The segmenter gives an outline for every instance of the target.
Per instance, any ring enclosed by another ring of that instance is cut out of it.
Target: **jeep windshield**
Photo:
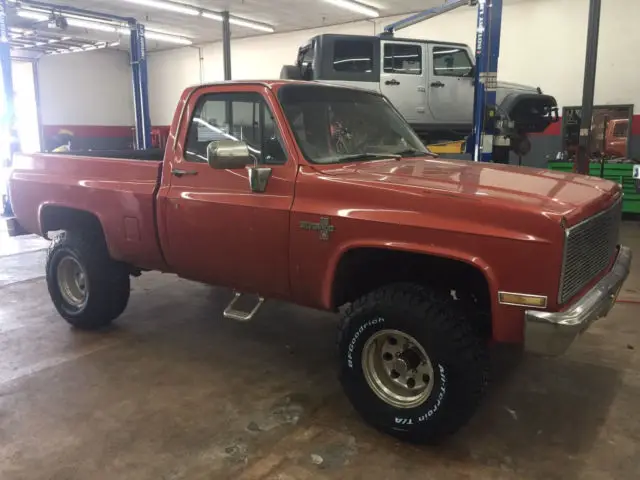
[[[281,87],[278,91],[278,97],[298,143],[306,159],[310,162],[318,164],[331,164],[419,156],[430,154],[408,124],[386,100],[378,94],[361,91],[314,84],[292,84]]]

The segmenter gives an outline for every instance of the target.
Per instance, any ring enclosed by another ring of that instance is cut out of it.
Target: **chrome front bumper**
[[[525,312],[525,350],[544,355],[554,356],[564,354],[576,337],[583,332],[595,321],[606,316],[614,305],[619,292],[630,271],[632,253],[630,248],[621,246],[612,269],[591,289],[581,298],[566,310],[561,312],[548,312],[537,310],[529,310]]]

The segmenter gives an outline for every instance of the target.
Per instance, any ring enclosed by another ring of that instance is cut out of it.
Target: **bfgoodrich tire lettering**
[[[94,235],[84,235],[73,232],[64,232],[53,240],[48,252],[46,266],[46,278],[49,292],[54,305],[59,314],[70,324],[79,329],[92,330],[107,326],[125,310],[130,294],[130,278],[126,266],[110,258],[103,239]],[[81,302],[69,302],[70,296],[62,291],[59,275],[64,269],[59,266],[65,263],[77,263],[83,272],[83,282],[86,282],[86,298]]]
[[[449,295],[415,285],[399,284],[381,288],[357,300],[346,311],[341,322],[338,342],[340,354],[340,381],[353,406],[367,422],[381,430],[404,440],[421,443],[432,443],[440,441],[466,424],[476,409],[486,387],[488,374],[488,357],[486,344],[474,331],[471,324],[474,318],[468,318]],[[365,377],[362,359],[363,349],[369,337],[384,330],[400,331],[417,340],[428,356],[433,368],[429,396],[419,405],[408,408],[401,408],[384,401],[370,386]]]

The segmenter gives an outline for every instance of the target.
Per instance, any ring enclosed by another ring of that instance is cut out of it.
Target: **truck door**
[[[429,114],[426,107],[426,75],[423,67],[426,44],[394,41],[382,41],[381,56],[382,54],[380,81],[380,87],[381,91],[401,113],[411,125],[428,123]]]
[[[430,77],[428,83],[428,98],[429,108],[436,122],[441,123],[470,125],[473,121],[474,84],[473,71],[473,65],[466,47],[446,44],[429,44],[430,67],[429,71]]]
[[[164,175],[170,175],[170,186],[165,198],[165,226],[159,230],[168,244],[164,249],[167,263],[184,277],[212,284],[229,286],[245,292],[262,294],[266,296],[286,296],[289,291],[289,217],[294,194],[296,167],[294,159],[287,154],[287,149],[274,114],[280,108],[270,99],[268,88],[256,85],[203,88],[190,100],[185,112],[192,112],[191,118],[183,118],[178,142],[170,166],[165,166]],[[217,139],[232,139],[245,141],[258,162],[272,169],[265,192],[255,193],[250,189],[247,170],[213,170],[206,161],[207,145]]]

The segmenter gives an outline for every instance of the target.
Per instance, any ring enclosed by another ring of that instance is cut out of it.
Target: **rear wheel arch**
[[[42,205],[39,212],[39,225],[41,234],[47,239],[50,232],[65,230],[67,231],[72,230],[84,231],[105,239],[105,234],[102,223],[97,215],[88,211],[60,205]]]

